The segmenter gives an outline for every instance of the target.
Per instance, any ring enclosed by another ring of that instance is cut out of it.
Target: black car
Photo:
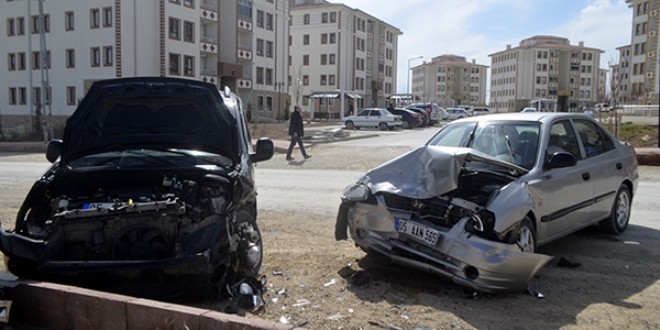
[[[257,222],[257,204],[254,177],[254,163],[270,159],[274,150],[271,139],[259,139],[254,152],[240,99],[227,89],[220,91],[214,85],[192,80],[155,77],[141,77],[105,80],[94,83],[74,113],[67,121],[63,139],[48,142],[46,156],[53,164],[32,187],[18,213],[14,230],[0,232],[0,248],[6,256],[7,269],[18,276],[69,282],[92,287],[99,285],[108,290],[142,296],[173,296],[200,285],[219,289],[237,279],[256,276],[262,263],[262,241]]]
[[[407,107],[406,109],[417,113],[421,116],[422,120],[422,124],[419,126],[424,127],[430,125],[430,122],[428,114],[426,110],[420,108],[412,107]]]
[[[422,124],[422,119],[420,115],[412,111],[406,109],[398,108],[388,109],[392,114],[398,115],[402,117],[402,128],[406,129],[407,128],[411,128],[419,126]]]

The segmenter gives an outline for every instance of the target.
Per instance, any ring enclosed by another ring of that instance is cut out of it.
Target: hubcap
[[[533,235],[529,228],[522,226],[518,231],[518,237],[517,244],[522,252],[533,253],[534,251],[534,240]]]
[[[628,221],[630,208],[630,202],[629,195],[625,192],[620,194],[617,201],[616,218],[617,224],[621,227],[625,226]]]

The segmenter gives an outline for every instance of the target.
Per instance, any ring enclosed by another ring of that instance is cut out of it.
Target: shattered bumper
[[[350,229],[350,235],[356,244],[368,250],[375,251],[391,258],[394,262],[426,272],[448,278],[459,284],[484,292],[503,292],[527,289],[527,283],[552,257],[540,254],[522,253],[515,244],[507,244],[486,240],[464,230],[466,220],[461,221],[448,230],[436,227],[432,228],[440,235],[436,244],[430,244],[409,234],[398,232],[395,224],[397,219],[415,222],[415,219],[410,219],[410,213],[394,213],[379,204],[373,205],[362,203],[342,203],[337,222],[337,239],[341,239],[341,226],[346,231],[346,224]]]

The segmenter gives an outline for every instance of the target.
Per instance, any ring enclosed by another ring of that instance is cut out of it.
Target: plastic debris
[[[355,311],[351,308],[350,307],[347,311],[350,313],[353,313]]]
[[[275,291],[278,296],[284,297],[288,296],[286,294],[286,289],[280,289]]]
[[[393,306],[393,307],[397,309],[406,310],[406,306],[402,304],[396,304],[391,306]]]
[[[296,307],[297,307],[309,305],[311,304],[308,300],[304,299],[299,299],[291,306]]]
[[[534,289],[530,288],[528,288],[527,291],[529,294],[535,297],[540,298],[544,298],[544,295],[538,291]]]
[[[291,320],[291,318],[290,317],[282,316],[279,320],[280,323],[285,324],[289,324]]]
[[[570,260],[564,257],[561,257],[557,264],[560,267],[571,268],[575,268],[581,266],[581,263]]]
[[[272,272],[273,275],[277,275],[282,276],[283,274],[283,272],[278,270],[276,270]]]
[[[328,282],[323,285],[326,287],[336,284],[337,282],[338,284],[338,280],[334,278],[333,278]]]
[[[409,316],[405,315],[402,315],[402,318],[405,320],[409,320]]]
[[[265,305],[263,298],[262,293],[266,284],[266,277],[264,275],[259,279],[251,277],[246,277],[231,286],[227,285],[227,290],[231,298],[230,299],[234,305],[243,308],[253,310]]]
[[[294,324],[294,327],[300,327],[305,325],[309,323],[310,321],[308,318],[307,320],[301,321]]]
[[[343,319],[343,316],[342,315],[338,313],[338,314],[333,315],[328,318],[330,320],[339,320]]]
[[[274,304],[277,303],[277,302],[279,298],[277,297],[273,297],[271,300]]]

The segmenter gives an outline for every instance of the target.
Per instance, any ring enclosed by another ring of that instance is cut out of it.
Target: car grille
[[[439,226],[450,229],[453,224],[447,217],[450,205],[448,201],[438,197],[427,199],[419,199],[404,197],[387,193],[383,193],[382,196],[388,209],[406,211],[416,213],[418,217]]]

